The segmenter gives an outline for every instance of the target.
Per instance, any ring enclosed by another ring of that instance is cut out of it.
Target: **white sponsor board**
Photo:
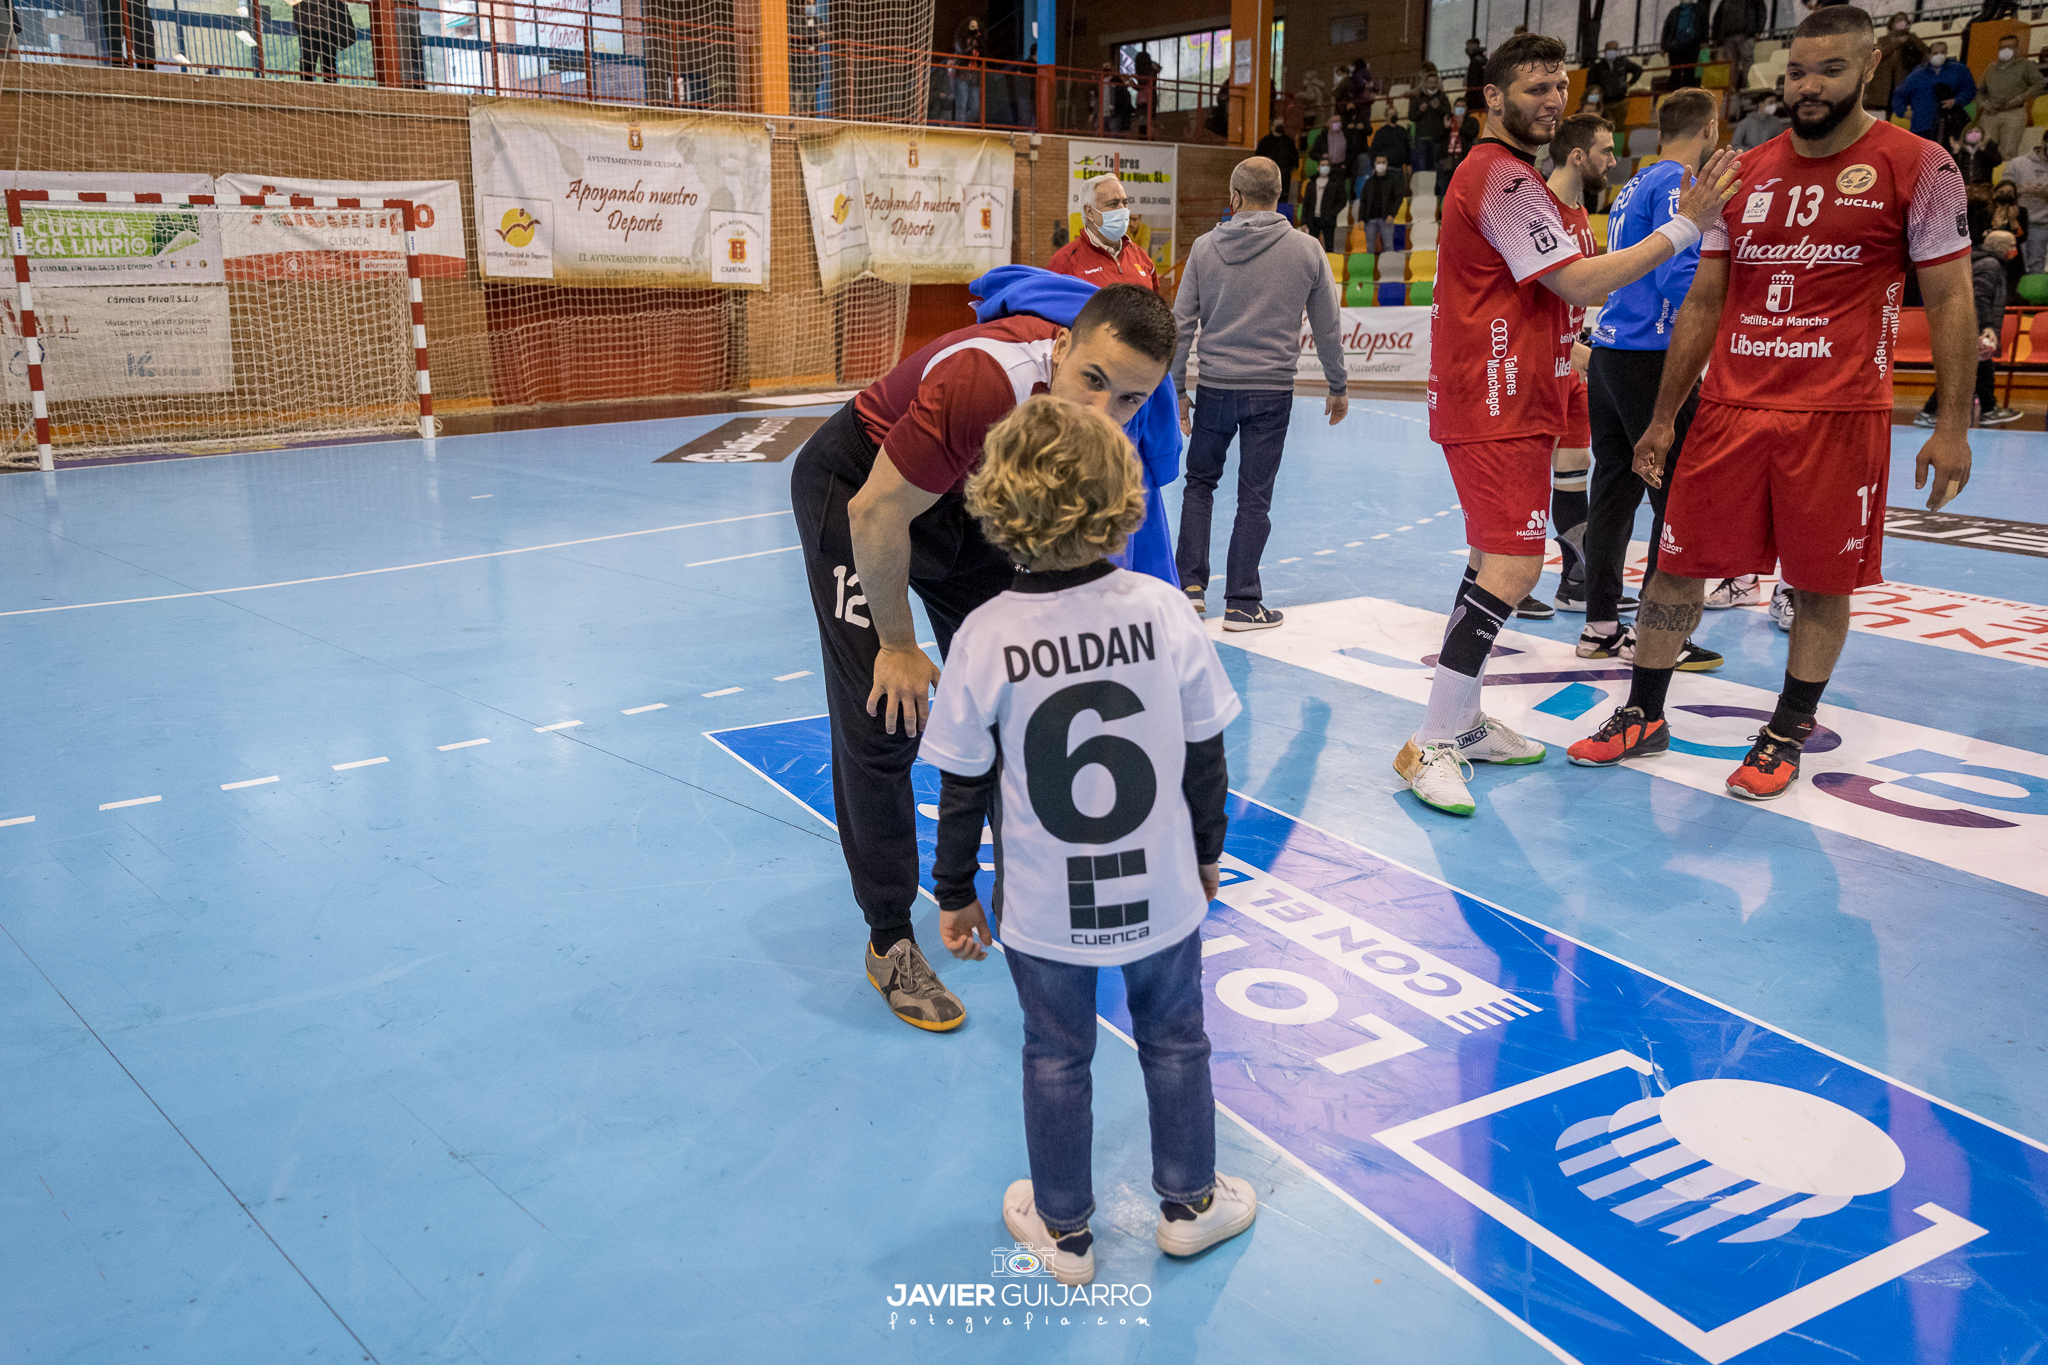
[[[2048,893],[2048,859],[2040,855],[2048,833],[2048,755],[1823,703],[1796,782],[1785,795],[1758,809],[2039,894]],[[1290,608],[1286,631],[1223,635],[1218,620],[1210,625],[1220,642],[1419,704],[1427,704],[1433,670],[1421,663],[1442,645],[1445,616],[1390,601],[1365,597]],[[1581,660],[1571,644],[1504,630],[1488,666],[1485,712],[1552,747],[1548,763],[1564,763],[1566,747],[1591,732],[1628,693],[1628,667],[1616,660]],[[1627,763],[1658,778],[1724,797],[1726,778],[1747,751],[1750,737],[1775,708],[1776,694],[1706,674],[1688,674],[1667,707],[1674,739],[1671,753]]]
[[[1014,154],[1007,139],[897,129],[848,128],[829,140],[807,144],[800,150],[805,189],[824,288],[835,289],[864,275],[896,283],[948,283],[968,281],[1011,260]]]
[[[212,393],[230,389],[233,382],[227,285],[170,286],[146,285],[44,287],[36,292],[38,334],[45,349],[44,382],[52,405],[74,400]],[[12,299],[5,302],[5,395],[11,403],[29,399],[28,358]]]
[[[23,227],[34,285],[154,284],[158,285],[219,283],[224,279],[220,214],[181,206],[148,206],[70,203],[41,206],[31,201],[23,203]],[[0,174],[0,183],[9,189],[171,195],[206,195],[214,193],[213,178],[203,174],[64,173],[20,171]]]
[[[1341,308],[1340,331],[1347,376],[1350,381],[1427,383],[1429,366],[1429,307]],[[1324,372],[1305,313],[1300,327],[1298,375],[1320,383]],[[1188,360],[1191,379],[1199,376],[1200,337]]]
[[[576,285],[765,287],[769,277],[770,136],[759,122],[684,116],[657,118],[579,110],[521,100],[485,100],[472,107],[470,124],[479,264],[484,278],[549,280]]]
[[[1117,175],[1131,201],[1130,238],[1149,254],[1157,271],[1163,273],[1173,268],[1177,217],[1177,145],[1072,139],[1068,144],[1068,227],[1070,239],[1083,232],[1081,212],[1091,179],[1109,172]]]
[[[377,207],[358,209],[240,209],[224,214],[223,243],[230,280],[330,279],[405,273],[402,213]],[[297,196],[361,200],[368,207],[394,198],[413,202],[421,277],[462,278],[466,262],[459,187],[455,181],[403,182],[350,182],[228,174],[217,177],[217,195],[230,202],[241,195]]]

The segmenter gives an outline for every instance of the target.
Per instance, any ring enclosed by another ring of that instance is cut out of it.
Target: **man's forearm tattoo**
[[[1639,624],[1644,631],[1665,631],[1687,636],[1700,622],[1703,612],[1702,604],[1667,604],[1646,600],[1641,603]]]

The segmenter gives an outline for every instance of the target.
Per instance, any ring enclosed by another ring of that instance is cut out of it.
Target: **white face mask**
[[[1318,174],[1319,180],[1323,180],[1328,178],[1330,173],[1330,166],[1326,163],[1319,165]]]
[[[1384,175],[1387,169],[1387,164],[1383,162],[1376,162],[1374,168],[1375,175]]]
[[[2001,48],[1999,52],[1999,59],[2002,61],[2012,61],[2016,55],[2016,49],[2012,48]]]
[[[1945,53],[1936,52],[1930,55],[1928,59],[1930,64],[1936,68],[1940,67],[1946,62],[1947,58]]]

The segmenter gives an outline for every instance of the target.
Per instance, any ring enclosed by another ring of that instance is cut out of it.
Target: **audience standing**
[[[2017,38],[2008,36],[2000,40],[1997,59],[1986,68],[1980,87],[1979,120],[1983,125],[1987,141],[1995,144],[2009,156],[2018,153],[2032,102],[2048,86],[2034,62],[2020,58]]]
[[[1401,204],[1408,194],[1408,174],[1398,163],[1375,151],[1370,172],[1360,177],[1355,219],[1363,225],[1367,252],[1377,254],[1391,248],[1393,243],[1392,221],[1399,213]]]

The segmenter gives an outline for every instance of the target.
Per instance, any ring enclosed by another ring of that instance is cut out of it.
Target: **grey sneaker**
[[[2018,410],[2007,407],[1995,407],[1989,411],[1983,413],[1980,419],[1982,425],[2002,425],[2018,420],[2023,414]]]
[[[1205,617],[1206,611],[1205,589],[1203,585],[1197,584],[1187,586],[1184,591],[1196,615]]]
[[[1924,410],[1913,417],[1913,423],[1916,427],[1931,428],[1935,427],[1937,423],[1936,414]]]
[[[964,1006],[954,994],[945,988],[913,940],[905,939],[893,945],[886,955],[876,955],[871,943],[866,946],[865,957],[868,980],[899,1018],[917,1028],[932,1031],[951,1031],[965,1021]]]
[[[1226,611],[1223,628],[1226,632],[1236,632],[1268,629],[1280,626],[1284,620],[1283,613],[1260,606],[1251,610],[1231,608]]]

